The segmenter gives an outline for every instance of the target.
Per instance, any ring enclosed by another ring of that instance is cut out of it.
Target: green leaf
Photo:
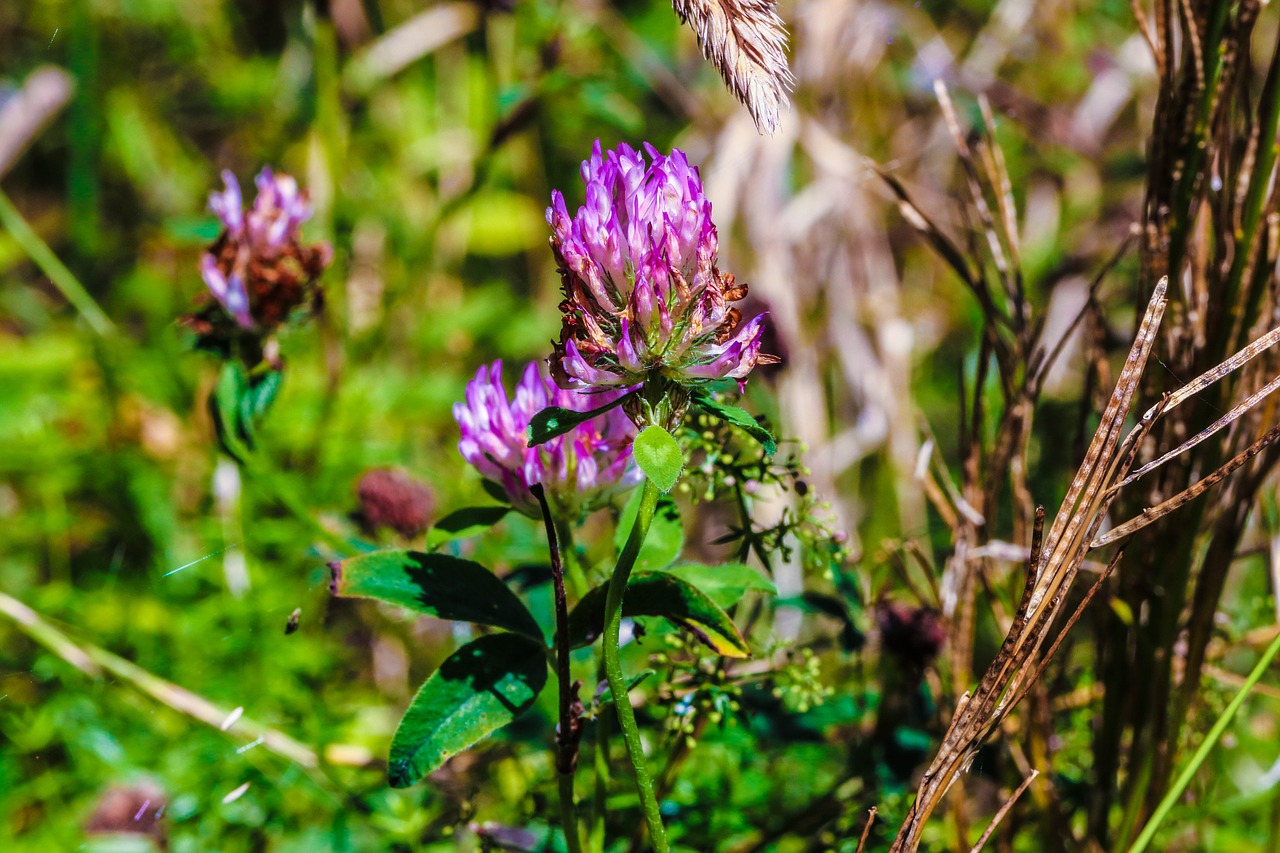
[[[772,581],[758,570],[745,564],[735,563],[713,566],[694,563],[684,563],[666,568],[669,573],[681,578],[703,592],[721,607],[727,608],[739,601],[747,591],[756,591],[775,596],[777,591]]]
[[[749,657],[749,650],[744,639],[730,617],[711,598],[683,579],[666,572],[647,572],[633,574],[625,592],[622,609],[623,616],[659,616],[690,631],[704,644],[720,655],[735,658]],[[602,585],[588,592],[569,615],[568,635],[572,649],[590,645],[603,632],[607,585]]]
[[[463,508],[450,513],[436,523],[427,534],[427,547],[433,548],[447,541],[473,536],[493,526],[511,511],[510,506],[482,506]]]
[[[455,651],[419,689],[394,734],[388,761],[388,780],[393,788],[409,787],[452,757],[511,722],[532,705],[547,680],[547,664],[542,645],[516,634],[495,634],[479,638]]]
[[[283,379],[282,373],[274,370],[263,370],[250,374],[237,362],[227,362],[222,368],[208,402],[220,445],[232,457],[241,460],[255,447],[257,430],[275,400]]]
[[[670,565],[681,555],[684,543],[684,531],[677,504],[670,498],[662,495],[659,499],[651,526],[638,554],[634,568],[641,571],[661,569]],[[643,491],[638,489],[632,493],[619,518],[614,537],[614,543],[619,552],[623,549],[637,514]]]
[[[677,482],[684,465],[683,453],[676,439],[662,427],[651,424],[638,434],[633,444],[633,455],[638,466],[653,483],[663,492],[668,492]]]
[[[531,420],[527,430],[529,447],[534,447],[568,432],[578,425],[621,405],[625,400],[634,395],[633,391],[590,411],[580,412],[555,406],[547,407],[536,414]]]
[[[248,386],[240,398],[239,405],[240,416],[245,423],[251,424],[254,429],[262,422],[274,401],[282,384],[283,378],[282,372],[274,370],[267,371],[250,375]]]
[[[710,414],[743,430],[762,444],[767,455],[772,456],[777,450],[776,441],[770,432],[766,429],[747,411],[739,407],[723,403],[704,393],[695,393],[692,397],[692,402]]]
[[[236,459],[241,460],[252,449],[253,438],[251,433],[246,434],[242,427],[239,402],[248,384],[246,372],[237,361],[224,364],[208,400],[208,406],[215,428],[218,441],[223,450]]]
[[[499,503],[507,503],[510,499],[510,497],[501,485],[491,480],[485,479],[480,483],[485,493]]]
[[[500,580],[487,569],[476,563],[446,555],[399,550],[383,550],[332,563],[331,592],[340,597],[374,598],[440,618],[478,623],[511,630],[533,638],[542,638],[542,633],[535,619],[518,597]]]

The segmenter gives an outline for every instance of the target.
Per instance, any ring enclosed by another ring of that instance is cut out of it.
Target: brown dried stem
[[[921,781],[916,798],[889,852],[916,851],[926,821],[962,770],[971,762],[978,749],[1011,711],[1025,684],[1033,683],[1031,661],[1046,639],[1066,597],[1066,593],[1084,558],[1089,543],[1113,498],[1105,489],[1132,455],[1133,440],[1122,442],[1121,429],[1151,351],[1167,300],[1167,280],[1163,279],[1156,286],[1125,365],[1082,464],[1042,546],[1032,550],[1039,557],[1029,567],[1026,587],[1011,629],[976,690],[961,697],[938,752]]]

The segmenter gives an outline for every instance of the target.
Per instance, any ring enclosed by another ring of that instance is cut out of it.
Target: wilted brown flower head
[[[130,785],[116,785],[104,792],[85,826],[85,834],[126,834],[148,836],[163,850],[167,845],[167,833],[161,817],[166,803],[165,794],[153,783],[146,781]]]
[[[939,653],[945,640],[945,631],[940,615],[931,608],[914,607],[897,602],[881,601],[875,607],[876,619],[882,648],[912,666],[922,668],[928,665]]]
[[[307,194],[290,175],[276,175],[267,167],[256,178],[258,192],[251,209],[245,211],[238,181],[230,171],[223,171],[225,191],[210,195],[210,206],[225,228],[201,258],[200,271],[213,301],[183,319],[202,339],[225,339],[233,337],[260,337],[268,335],[285,322],[293,311],[317,295],[316,281],[333,257],[328,243],[302,244],[299,227],[313,213]]]
[[[361,523],[371,534],[380,528],[389,528],[406,538],[413,538],[425,532],[433,519],[434,495],[428,486],[399,471],[384,468],[368,470],[360,479],[357,490],[360,507],[358,514]]]

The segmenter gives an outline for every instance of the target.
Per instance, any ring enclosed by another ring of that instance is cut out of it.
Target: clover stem
[[[540,503],[548,544],[554,590],[555,634],[555,665],[559,690],[559,723],[556,740],[556,766],[558,773],[561,820],[569,853],[582,853],[581,838],[574,789],[574,775],[576,770],[581,729],[580,704],[577,700],[577,685],[571,681],[567,599],[565,587],[565,575],[557,533],[557,527],[541,484],[533,484],[529,489]]]
[[[668,853],[669,849],[651,776],[648,771],[638,728],[619,660],[619,652],[623,597],[630,575],[655,513],[660,489],[646,478],[637,515],[610,580],[607,592],[603,645],[605,669],[627,750],[634,772],[636,784],[655,853]]]
[[[596,741],[593,756],[595,775],[595,788],[592,808],[588,821],[589,840],[593,853],[603,853],[605,847],[604,832],[607,795],[610,783],[610,757],[609,752],[610,718],[601,708],[595,716],[596,729],[595,733]],[[599,663],[597,679],[607,680],[602,653]]]
[[[563,577],[568,589],[574,593],[576,599],[581,599],[589,590],[588,582],[582,567],[577,557],[573,536],[572,525],[564,518],[563,514],[553,514],[555,534],[559,544],[560,559],[563,565]]]

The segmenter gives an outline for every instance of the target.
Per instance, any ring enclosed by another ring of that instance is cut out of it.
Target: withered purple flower
[[[776,360],[760,353],[764,313],[743,324],[736,302],[746,296],[748,288],[717,268],[717,233],[699,174],[679,149],[664,157],[646,142],[644,154],[624,145],[604,153],[597,140],[590,158],[582,164],[585,204],[571,217],[562,194],[555,190],[547,216],[564,289],[562,335],[552,358],[552,372],[561,387],[584,389],[628,388],[658,377],[683,386],[724,378],[743,380],[757,364]]]
[[[357,484],[357,495],[360,507],[355,516],[361,525],[372,536],[379,528],[388,527],[406,538],[414,538],[422,534],[430,526],[434,510],[435,498],[431,488],[401,471],[387,468],[376,468],[365,472]]]
[[[565,434],[530,449],[526,430],[533,416],[550,405],[583,411],[608,401],[609,397],[562,389],[540,372],[537,362],[527,365],[511,399],[502,382],[502,362],[496,360],[491,366],[481,367],[467,386],[465,402],[456,403],[452,411],[461,429],[460,454],[483,475],[502,489],[516,509],[534,518],[540,517],[540,507],[528,487],[540,482],[561,511],[573,512],[593,509],[615,494],[638,483],[643,477],[630,456],[635,428],[618,408],[579,425]]]
[[[313,296],[317,278],[332,259],[332,248],[326,243],[304,245],[298,229],[313,213],[308,197],[293,177],[264,168],[255,180],[257,193],[252,206],[246,212],[238,180],[229,170],[222,173],[225,189],[211,194],[209,206],[223,224],[223,233],[200,258],[200,273],[210,293],[239,329],[269,333],[283,323],[292,311]],[[213,306],[184,319],[201,337],[230,333]]]

